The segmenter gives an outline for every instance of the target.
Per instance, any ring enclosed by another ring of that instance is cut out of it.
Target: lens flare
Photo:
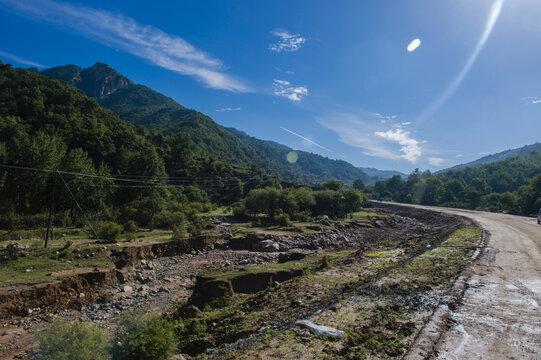
[[[424,123],[437,112],[442,105],[450,98],[460,85],[473,65],[489,37],[496,23],[505,2],[505,0],[496,0],[493,4],[484,30],[477,44],[465,65],[457,76],[447,87],[439,98],[427,109],[422,113],[417,122],[419,125]]]
[[[416,50],[421,44],[421,40],[417,38],[412,41],[411,41],[407,47],[407,51],[410,52],[412,52]]]
[[[292,151],[287,154],[287,161],[290,163],[294,163],[298,160],[298,156],[297,152],[293,151]]]

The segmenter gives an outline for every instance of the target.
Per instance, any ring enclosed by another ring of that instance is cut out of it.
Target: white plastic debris
[[[331,327],[320,325],[318,325],[306,320],[298,320],[295,324],[309,329],[312,333],[319,335],[326,335],[335,337],[339,337],[343,335],[344,331],[336,329]]]

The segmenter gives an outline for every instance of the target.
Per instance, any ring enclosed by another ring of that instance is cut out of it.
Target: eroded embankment
[[[218,238],[214,236],[206,236],[145,245],[126,246],[110,250],[110,256],[116,268],[112,269],[95,269],[70,276],[64,279],[42,284],[23,286],[12,286],[0,289],[0,319],[5,319],[14,316],[24,316],[33,313],[48,312],[77,307],[94,300],[99,291],[105,287],[118,283],[123,283],[132,273],[134,268],[140,265],[142,260],[165,256],[170,256],[213,248]]]

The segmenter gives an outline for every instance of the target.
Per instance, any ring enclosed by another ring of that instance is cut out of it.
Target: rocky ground
[[[370,227],[353,224],[334,223],[325,234],[298,234],[287,236],[261,236],[253,238],[250,246],[241,246],[233,241],[229,244],[226,240],[218,248],[167,257],[145,259],[140,264],[123,283],[114,284],[101,289],[98,294],[79,294],[79,297],[93,299],[73,309],[67,309],[56,312],[49,312],[45,309],[28,309],[28,315],[0,320],[0,359],[21,359],[28,355],[32,331],[38,329],[42,321],[55,315],[68,320],[93,321],[105,327],[111,326],[116,318],[121,314],[144,309],[159,312],[172,312],[189,299],[195,286],[196,274],[211,268],[220,268],[224,270],[232,270],[247,264],[258,264],[278,261],[279,257],[294,251],[301,251],[308,255],[343,249],[369,249],[384,240],[391,239],[395,244],[406,243],[416,237],[429,237],[438,233],[446,226],[444,218],[433,219],[429,216],[412,216],[412,214],[392,215],[384,221],[375,219]]]

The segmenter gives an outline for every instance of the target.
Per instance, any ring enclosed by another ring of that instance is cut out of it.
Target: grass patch
[[[0,286],[6,286],[41,283],[64,278],[71,275],[70,270],[99,267],[104,268],[115,267],[109,256],[108,251],[100,245],[94,244],[88,244],[75,247],[70,247],[63,251],[59,251],[62,247],[58,245],[51,246],[46,249],[39,249],[31,250],[28,256],[6,261],[2,263],[2,270],[0,273]],[[51,276],[46,275],[53,272]],[[60,274],[53,274],[60,272]]]
[[[376,252],[364,254],[364,256],[371,258],[384,258],[392,256],[390,253],[381,251],[380,252]]]

